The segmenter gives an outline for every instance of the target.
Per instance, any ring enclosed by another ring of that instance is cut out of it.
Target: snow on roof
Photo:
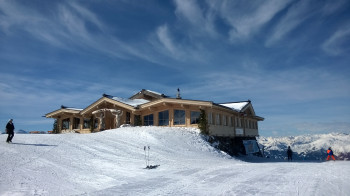
[[[84,109],[72,108],[63,108],[66,109],[71,110],[82,111]]]
[[[82,111],[83,109],[76,108],[72,107],[68,107],[63,105],[61,105],[61,109],[74,110],[78,111]]]
[[[161,95],[163,94],[153,91],[149,90],[145,90],[154,94]]]
[[[143,99],[129,99],[117,97],[112,97],[112,99],[117,101],[131,106],[136,107],[139,105],[140,105],[150,102],[150,101]]]
[[[238,111],[238,112],[242,110],[244,107],[250,103],[249,101],[246,101],[242,102],[235,102],[231,103],[219,104],[219,105],[227,107],[232,109],[233,110]]]

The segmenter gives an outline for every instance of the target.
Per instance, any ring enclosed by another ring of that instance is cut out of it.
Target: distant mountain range
[[[15,130],[15,134],[28,134],[28,132],[24,130],[20,129],[21,130]],[[0,133],[2,134],[6,134],[5,131],[5,130]]]
[[[300,161],[302,160],[307,161],[324,161],[327,157],[326,150],[331,147],[335,155],[336,159],[341,160],[350,160],[350,135],[342,133],[331,133],[329,134],[305,135],[298,136],[282,137],[261,137],[257,138],[259,144],[263,147],[264,155],[269,158],[279,160],[285,160],[287,156],[286,152],[289,145],[293,151],[293,159]]]

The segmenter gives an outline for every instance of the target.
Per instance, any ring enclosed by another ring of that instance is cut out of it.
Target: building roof
[[[134,107],[138,107],[140,105],[150,102],[149,100],[143,99],[129,99],[117,97],[112,97],[111,99],[118,101],[123,103]]]
[[[165,95],[154,91],[143,89],[142,90],[130,97],[129,99],[145,99],[151,101],[153,101],[159,99],[169,97]]]
[[[236,112],[241,112],[244,108],[250,104],[250,101],[244,101],[240,102],[236,102],[226,103],[219,104],[219,105],[227,107],[232,109],[233,110],[238,111]]]
[[[163,94],[148,90],[142,89],[142,90],[129,98],[124,98],[116,97],[111,95],[103,94],[101,98],[88,106],[84,109],[81,109],[64,106],[61,106],[61,109],[55,111],[47,114],[46,113],[46,117],[52,117],[59,114],[64,113],[79,113],[83,115],[99,105],[105,103],[109,103],[121,106],[128,109],[132,111],[136,111],[139,109],[154,107],[155,105],[162,104],[164,105],[178,103],[184,105],[193,105],[191,104],[199,105],[201,109],[201,107],[211,107],[215,106],[236,112],[241,113],[245,113],[254,117],[259,120],[265,120],[262,117],[256,116],[250,100],[246,101],[234,102],[222,103],[218,104],[211,101],[190,100],[184,99],[169,98],[169,97]]]

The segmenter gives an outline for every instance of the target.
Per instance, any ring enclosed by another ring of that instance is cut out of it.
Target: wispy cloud
[[[287,13],[280,18],[276,26],[272,30],[272,34],[268,38],[265,43],[266,46],[271,46],[286,38],[289,33],[296,29],[301,25],[306,22],[312,17],[316,20],[316,24],[320,23],[324,18],[328,17],[333,14],[340,10],[345,3],[345,1],[332,2],[321,4],[316,4],[311,0],[307,0],[303,1],[297,1],[292,3],[290,7],[288,7]],[[314,24],[310,25],[315,25],[314,28],[318,26]]]
[[[96,14],[76,2],[62,2],[51,7],[50,15],[45,15],[37,10],[26,7],[15,1],[2,1],[0,4],[0,9],[4,14],[0,15],[0,27],[9,37],[13,32],[24,31],[33,37],[39,40],[43,43],[61,49],[77,53],[82,53],[87,51],[97,52],[103,55],[114,58],[125,59],[139,58],[145,60],[155,63],[161,64],[151,53],[143,52],[144,47],[137,43],[125,42],[112,34],[112,30],[103,22],[99,18]]]
[[[350,83],[350,81],[347,77],[339,75],[335,73],[331,73],[327,70],[321,68],[317,69],[303,68],[298,68],[298,69],[269,72],[263,70],[258,72],[232,71],[213,71],[204,75],[200,75],[198,79],[198,83],[193,83],[190,88],[192,93],[203,96],[203,100],[207,95],[213,97],[214,93],[216,99],[226,101],[230,97],[238,100],[258,98],[266,104],[273,105],[275,107],[280,104],[312,102],[320,100],[343,98],[350,96],[350,91],[345,90]],[[223,94],[219,92],[226,92]]]
[[[175,13],[180,20],[184,20],[185,21],[190,25],[186,26],[190,28],[190,32],[196,36],[209,36],[214,38],[218,35],[215,28],[214,21],[216,17],[215,13],[211,10],[213,9],[208,9],[205,11],[201,9],[196,0],[183,1],[179,0],[175,0],[176,8]],[[191,36],[193,35],[188,35]]]
[[[270,46],[275,43],[282,39],[284,36],[293,30],[299,25],[304,22],[307,18],[311,16],[312,12],[313,11],[310,12],[309,6],[311,2],[309,1],[298,1],[298,2],[294,4],[288,9],[287,14],[282,17],[277,25],[274,27],[272,35],[267,39],[266,44],[268,46]]]
[[[301,132],[324,133],[335,132],[346,133],[350,133],[350,123],[348,122],[322,122],[314,123],[308,122],[305,122],[301,123],[296,123],[295,126],[297,131]]]
[[[272,1],[256,1],[247,3],[246,1],[225,1],[219,6],[217,6],[213,9],[219,9],[220,14],[223,19],[227,21],[227,23],[232,27],[229,33],[231,42],[236,42],[243,39],[244,40],[249,38],[259,32],[263,26],[269,22],[276,14],[287,6],[290,1],[270,0]]]
[[[175,45],[171,36],[169,32],[168,27],[167,25],[159,26],[156,32],[158,38],[160,42],[166,49],[168,51],[173,55],[176,57],[179,57],[180,54],[178,53],[180,52]]]
[[[332,34],[321,46],[324,51],[328,54],[333,56],[344,55],[349,53],[350,51],[350,46],[346,44],[349,43],[350,39],[350,25],[345,25]]]

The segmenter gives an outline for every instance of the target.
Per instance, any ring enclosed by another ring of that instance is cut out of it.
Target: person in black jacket
[[[287,150],[288,162],[289,160],[292,161],[292,156],[293,152],[290,147],[289,145]]]
[[[13,119],[10,119],[6,126],[6,133],[8,134],[8,138],[7,138],[6,142],[9,143],[11,142],[12,144],[12,139],[14,136],[14,130],[15,128],[13,123]]]

